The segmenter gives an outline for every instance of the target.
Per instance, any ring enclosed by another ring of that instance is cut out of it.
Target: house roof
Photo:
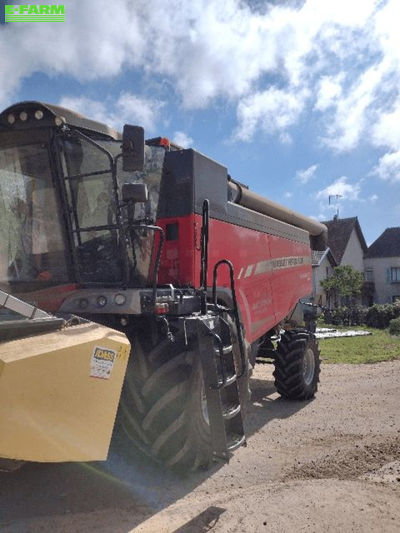
[[[327,250],[322,251],[318,251],[312,250],[312,266],[315,267],[319,266],[322,262],[325,257],[327,256],[329,261],[333,267],[337,266],[337,263],[331,252],[329,248],[325,249]]]
[[[391,257],[400,256],[400,227],[394,227],[390,228],[387,228],[372,244],[368,249],[366,256],[371,258],[378,257]]]
[[[352,217],[343,219],[335,218],[330,221],[322,222],[328,227],[328,245],[338,264],[340,264],[353,230],[353,228],[356,232],[364,253],[366,253],[368,248],[367,246],[357,217]]]

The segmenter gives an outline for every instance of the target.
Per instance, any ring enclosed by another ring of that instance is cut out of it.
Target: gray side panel
[[[223,220],[233,224],[287,239],[309,245],[309,236],[308,232],[291,225],[278,220],[256,212],[234,203],[228,202],[227,207],[227,217]]]
[[[210,217],[222,221],[309,245],[309,236],[308,232],[276,219],[228,201],[228,192],[227,169],[221,165],[198,152],[190,149],[181,151],[167,152],[165,159],[165,166],[162,179],[159,204],[158,218],[170,218],[188,215],[192,213],[201,214],[204,199],[208,199],[210,203]]]
[[[218,163],[199,153],[194,151],[193,153],[194,185],[194,193],[195,199],[194,212],[200,214],[202,210],[204,199],[209,199],[210,203],[210,214],[212,218],[219,218],[226,215],[227,211],[228,192],[227,169]]]

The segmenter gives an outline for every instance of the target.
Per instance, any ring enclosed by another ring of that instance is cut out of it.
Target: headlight
[[[102,307],[106,306],[107,302],[107,298],[104,296],[99,296],[96,301],[98,306],[101,307]]]
[[[64,117],[60,116],[56,116],[54,120],[56,125],[56,126],[60,126],[64,124],[65,122],[65,121]]]
[[[116,305],[124,305],[126,302],[126,296],[120,293],[115,295],[114,301]]]

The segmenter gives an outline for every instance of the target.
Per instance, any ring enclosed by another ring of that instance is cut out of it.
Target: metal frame
[[[12,340],[31,335],[48,332],[60,329],[65,323],[64,319],[55,317],[36,307],[15,297],[4,291],[0,290],[0,309],[4,308],[25,318],[27,320],[19,319],[0,321],[0,342],[5,341]]]
[[[122,210],[124,206],[119,197],[117,175],[117,163],[122,154],[117,155],[114,159],[111,153],[102,146],[76,128],[65,127],[62,131],[55,135],[52,140],[52,147],[56,165],[57,180],[60,186],[62,207],[67,224],[69,246],[76,280],[80,285],[90,287],[101,287],[105,286],[127,288],[130,284],[130,263],[127,249],[128,233],[122,218]],[[106,281],[92,282],[83,280],[80,271],[80,262],[76,250],[75,235],[78,241],[78,246],[82,245],[80,236],[83,231],[116,230],[119,237],[118,241],[121,254],[123,275],[121,280],[114,282]],[[106,174],[111,174],[113,192],[114,196],[116,223],[112,224],[81,228],[79,222],[72,184],[76,180],[91,176]],[[106,155],[110,164],[110,169],[74,175],[65,175],[61,164],[58,144],[59,140],[65,139],[68,134],[83,139]],[[141,222],[133,225],[137,228],[143,228],[160,234],[160,239],[155,258],[153,271],[150,277],[153,288],[153,300],[155,305],[159,269],[163,245],[165,240],[164,231],[161,227]],[[70,204],[74,223],[71,223],[71,213],[67,208]],[[69,189],[69,196],[67,190],[67,182]]]

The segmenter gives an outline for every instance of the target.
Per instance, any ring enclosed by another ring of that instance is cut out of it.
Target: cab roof
[[[122,140],[122,135],[118,132],[105,124],[89,119],[78,113],[57,105],[34,101],[24,101],[15,104],[5,109],[0,115],[0,124],[2,129],[26,129],[31,128],[33,124],[42,126],[54,126],[56,117],[61,119],[60,125],[65,124],[71,126],[80,128],[109,137],[115,140]],[[39,119],[34,116],[40,110],[43,114],[42,118]],[[26,120],[22,120],[20,116],[24,111],[27,116]]]

